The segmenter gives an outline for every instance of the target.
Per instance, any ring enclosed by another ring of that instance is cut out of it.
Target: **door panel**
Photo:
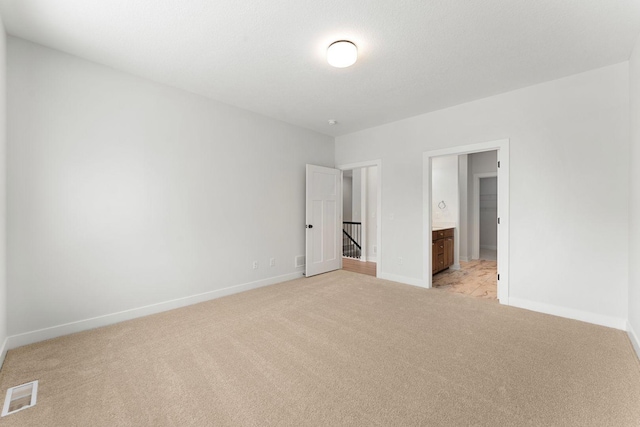
[[[432,275],[437,269],[437,259],[436,242],[434,241],[432,241]]]
[[[342,259],[340,249],[341,240],[342,204],[342,174],[340,170],[307,164],[306,181],[306,267],[305,273],[306,277],[342,268]]]
[[[315,228],[307,229],[307,244],[311,238],[312,249],[311,254],[307,253],[306,258],[308,260],[315,264],[317,263],[321,263],[323,259],[323,252],[322,229],[321,225],[323,216],[323,204],[322,200],[311,200],[312,208],[311,220],[307,221],[307,225],[311,224],[315,226]]]
[[[336,233],[328,232],[323,234],[325,242],[323,246],[324,252],[323,256],[324,260],[336,260],[337,254]],[[332,200],[326,200],[325,206],[324,226],[325,230],[331,230],[331,227],[336,227],[339,223],[337,215],[336,202]]]
[[[452,237],[447,237],[444,241],[444,266],[447,267],[451,266],[454,262],[453,257],[454,259],[454,241]]]

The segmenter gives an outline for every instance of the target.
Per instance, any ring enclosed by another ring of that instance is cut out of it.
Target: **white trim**
[[[382,162],[380,158],[375,160],[365,161],[359,162],[340,165],[336,166],[337,169],[346,170],[358,169],[359,168],[374,166],[380,166]]]
[[[376,217],[377,225],[377,251],[376,255],[377,263],[376,273],[378,278],[381,278],[382,264],[382,254],[383,250],[382,243],[382,159],[378,159],[374,160],[360,162],[340,165],[335,167],[343,171],[366,167],[377,166],[377,213]]]
[[[509,166],[509,139],[498,140],[425,152],[423,154],[423,261],[423,287],[432,288],[431,251],[432,211],[431,213],[432,157],[467,154],[488,151],[498,150],[498,156],[501,166],[498,170],[498,210],[501,221],[498,231],[498,271],[500,278],[498,285],[498,299],[501,304],[509,305]]]
[[[627,321],[622,318],[612,317],[584,311],[556,306],[518,298],[509,297],[509,305],[533,311],[557,316],[582,321],[588,323],[604,326],[621,330],[627,330]]]
[[[360,170],[360,211],[361,233],[361,260],[366,262],[368,243],[367,238],[368,216],[368,212],[367,208],[368,204],[367,198],[368,194],[367,185],[368,187],[368,178],[366,169],[362,168]]]
[[[303,277],[302,271],[232,286],[203,293],[131,309],[109,314],[50,327],[11,336],[7,337],[7,349],[12,349],[22,346],[61,336],[109,325],[174,309],[195,304],[230,295],[278,283]]]
[[[6,395],[2,411],[1,416],[2,417],[13,414],[36,405],[37,401],[38,384],[38,380],[33,381],[16,386],[7,389]],[[32,386],[31,390],[31,394],[30,403],[18,409],[9,412],[9,408],[12,400],[18,400],[16,399],[11,399],[13,396],[13,391],[17,389],[22,388],[29,385]]]
[[[8,337],[6,337],[0,348],[0,369],[2,368],[4,361],[5,360],[8,348],[7,349],[8,341]]]
[[[638,358],[640,359],[640,340],[638,336],[633,329],[630,323],[630,322],[627,321],[627,333]]]
[[[393,274],[385,273],[378,273],[378,278],[386,280],[400,283],[419,287],[426,288],[425,284],[421,279],[411,278],[403,276]]]
[[[480,187],[480,179],[485,178],[490,178],[499,176],[497,172],[490,172],[488,173],[478,173],[473,175],[474,182],[473,189],[474,192],[473,197],[473,207],[472,205],[473,214],[472,247],[472,259],[479,259],[480,239],[479,234],[479,210],[480,199],[479,195]],[[497,250],[497,246],[491,249]]]
[[[422,154],[429,154],[430,157],[436,157],[452,155],[470,154],[488,151],[493,151],[502,148],[504,144],[508,145],[510,139],[507,138],[503,139],[484,142],[446,148],[425,152]]]

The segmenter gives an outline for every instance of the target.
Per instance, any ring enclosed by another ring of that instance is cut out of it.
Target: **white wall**
[[[343,177],[343,221],[352,221],[352,192],[353,182],[352,175],[348,177]]]
[[[384,244],[381,275],[403,278],[408,282],[422,281],[423,265],[426,260],[422,245],[422,153],[426,151],[510,138],[510,276],[509,303],[623,328],[628,308],[628,220],[629,175],[628,162],[629,96],[628,63],[603,68],[343,136],[336,139],[336,164],[346,164],[381,158],[385,171],[382,182],[382,240]],[[616,244],[604,245],[601,238],[604,227],[608,241]],[[600,198],[606,193],[606,204]]]
[[[460,261],[468,262],[471,258],[470,248],[469,227],[470,221],[469,216],[468,185],[468,176],[469,172],[468,167],[468,162],[469,154],[458,155],[458,176],[460,212],[459,217],[459,238],[458,240],[459,248],[458,252]]]
[[[352,171],[352,222],[362,222],[362,209],[363,211],[362,200],[363,196],[362,191],[363,180],[362,179],[362,168],[357,168]]]
[[[458,155],[448,156],[436,157],[432,159],[432,223],[434,227],[458,227],[459,203],[458,172]],[[421,233],[421,229],[417,231]]]
[[[469,166],[471,174],[473,174],[497,172],[497,151],[488,151],[476,153],[469,154]]]
[[[0,17],[0,366],[2,365],[6,352],[7,324],[7,291],[6,268],[6,38],[4,26]]]
[[[378,174],[377,167],[366,167],[366,184],[367,194],[366,199],[367,207],[366,236],[367,248],[366,253],[367,257],[366,261],[377,262],[377,201],[378,185],[377,187]]]
[[[304,254],[305,163],[334,166],[334,139],[139,78],[9,36],[8,47],[8,279],[8,331],[12,335],[245,284],[253,286],[301,275],[302,269],[294,267],[294,256]],[[276,258],[276,267],[269,267],[269,258]],[[252,270],[253,260],[259,261],[259,269]]]
[[[630,60],[630,115],[631,133],[630,144],[631,150],[629,158],[630,178],[629,197],[630,201],[629,220],[629,286],[628,290],[629,331],[638,354],[640,357],[640,39],[638,39]]]

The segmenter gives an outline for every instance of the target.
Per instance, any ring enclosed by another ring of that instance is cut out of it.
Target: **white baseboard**
[[[529,310],[553,315],[557,316],[581,321],[594,324],[622,330],[627,330],[627,323],[626,319],[613,317],[562,307],[511,297],[508,300],[508,305]]]
[[[640,359],[640,340],[638,335],[637,335],[629,322],[627,322],[627,332],[634,349],[639,359]]]
[[[391,274],[385,273],[378,273],[378,278],[382,279],[401,283],[419,287],[426,288],[427,286],[423,280],[419,279],[411,278],[398,275]]]
[[[3,348],[12,349],[22,346],[61,336],[109,325],[190,305],[274,284],[303,277],[302,271],[269,278],[194,295],[109,314],[28,332],[15,335],[8,337]]]
[[[377,262],[377,257],[375,256],[369,256],[357,258],[347,257],[343,256],[342,258],[361,262]]]
[[[7,352],[8,348],[7,347],[8,341],[8,337],[7,337],[2,344],[2,345],[0,348],[0,369],[1,369],[5,359]]]
[[[460,256],[459,260],[465,262],[469,262],[472,260],[468,257],[466,257]]]

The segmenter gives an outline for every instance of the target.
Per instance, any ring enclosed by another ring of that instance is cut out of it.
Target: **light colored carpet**
[[[2,393],[9,387],[39,378],[38,405],[0,420],[1,426],[195,426],[336,425],[527,426],[640,426],[640,365],[625,332],[504,306],[470,297],[403,285],[345,271],[338,271],[311,278],[292,281],[94,330],[63,337],[10,351],[0,375]]]

